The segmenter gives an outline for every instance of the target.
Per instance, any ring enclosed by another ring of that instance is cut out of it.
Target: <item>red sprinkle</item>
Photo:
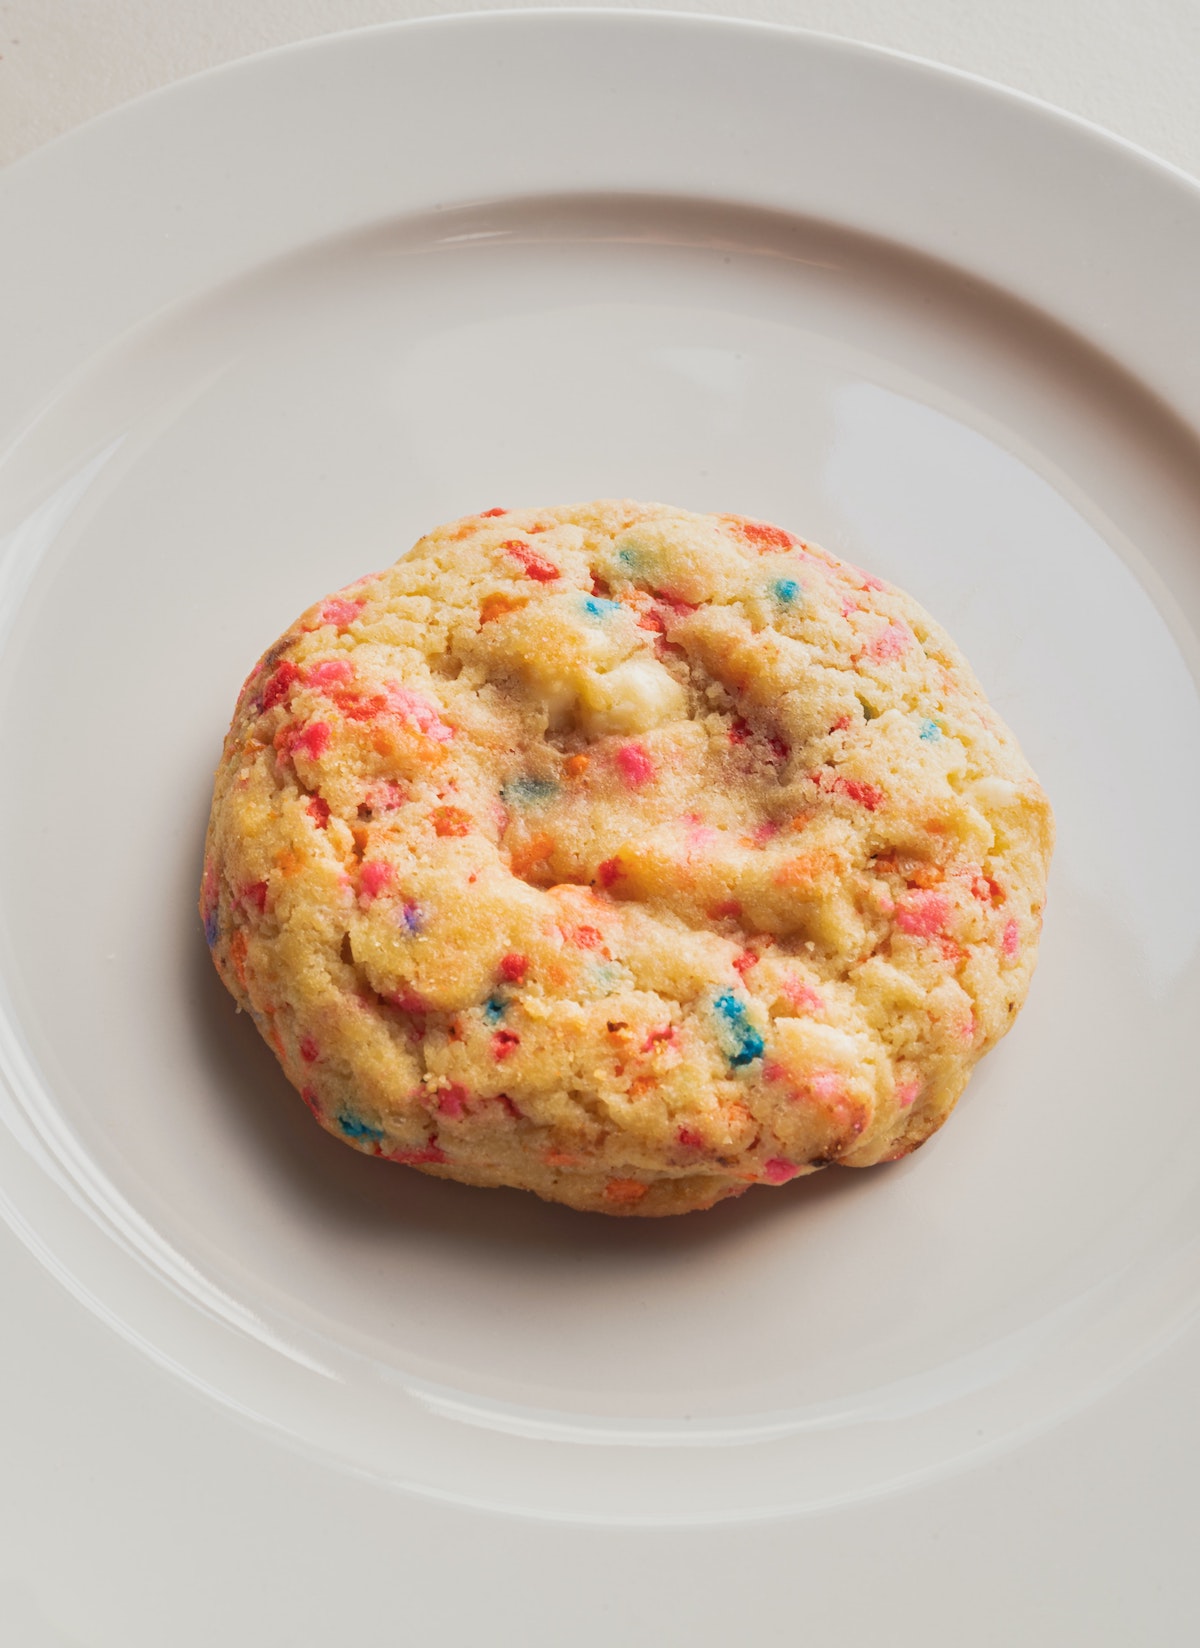
[[[715,920],[724,919],[738,919],[742,913],[742,906],[739,900],[732,898],[719,902],[711,907],[708,913],[710,918]]]
[[[596,877],[601,887],[606,888],[611,887],[624,872],[619,858],[614,857],[601,862],[597,867]]]
[[[492,1038],[492,1049],[495,1060],[500,1063],[509,1056],[520,1043],[520,1037],[511,1031],[501,1030],[495,1033]]]
[[[760,957],[753,952],[746,950],[733,959],[732,965],[743,979],[748,971],[758,964]]]
[[[301,1098],[316,1119],[322,1120],[322,1113],[316,1091],[310,1087],[306,1087],[301,1090]]]
[[[538,554],[527,545],[519,540],[507,540],[500,546],[523,567],[527,576],[539,582],[555,581],[562,576],[560,569]]]
[[[514,952],[503,955],[498,965],[498,971],[501,978],[507,982],[519,984],[524,981],[529,964],[528,959],[524,954]]]
[[[690,1149],[702,1149],[706,1145],[703,1136],[695,1130],[681,1126],[676,1133],[676,1140],[682,1147]]]
[[[829,787],[831,791],[839,792],[873,812],[878,809],[884,798],[881,790],[869,783],[840,777],[834,779]]]
[[[319,794],[310,797],[307,803],[306,810],[318,828],[323,829],[327,828],[330,812],[329,804]]]
[[[302,1059],[307,1063],[314,1063],[319,1056],[319,1048],[317,1043],[311,1035],[305,1035],[300,1039],[299,1047]]]
[[[1019,948],[1019,930],[1017,922],[1014,918],[1010,918],[1005,925],[1002,937],[1002,951],[1005,957],[1010,958],[1015,957]]]
[[[406,1165],[440,1164],[448,1160],[445,1152],[437,1145],[431,1142],[423,1148],[413,1149],[400,1148],[384,1153],[385,1159]]]
[[[794,1162],[781,1158],[772,1158],[765,1162],[763,1168],[763,1177],[769,1184],[781,1184],[797,1176],[801,1170]]]
[[[242,899],[256,907],[260,914],[265,912],[268,890],[266,880],[247,885],[242,892]]]
[[[506,514],[507,510],[503,508],[495,507],[480,512],[480,518],[500,517]]]
[[[729,518],[736,531],[745,541],[763,549],[789,550],[797,546],[799,541],[790,533],[780,527],[767,523],[734,516]]]
[[[288,695],[291,688],[299,678],[300,672],[293,662],[286,659],[280,663],[267,682],[263,690],[261,702],[263,712],[269,710],[283,701]]]

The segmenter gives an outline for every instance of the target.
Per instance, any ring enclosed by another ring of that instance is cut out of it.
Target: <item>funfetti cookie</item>
[[[216,780],[200,906],[217,967],[321,1125],[358,1150],[468,1184],[519,1187],[582,1210],[655,1215],[688,1211],[834,1163],[863,1167],[909,1153],[943,1124],[977,1061],[1013,1023],[1033,973],[1053,831],[1048,800],[954,644],[910,597],[773,525],[620,500],[572,507],[485,513],[436,529],[395,565],[312,607],[262,658],[241,693]]]

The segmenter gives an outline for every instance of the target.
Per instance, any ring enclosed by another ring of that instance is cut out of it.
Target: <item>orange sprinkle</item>
[[[462,809],[448,805],[436,808],[431,815],[436,834],[440,837],[454,836],[459,837],[469,834],[472,828],[472,819]]]
[[[230,940],[229,946],[230,954],[236,977],[243,990],[246,989],[246,958],[247,944],[244,932],[240,928],[235,930]]]
[[[577,754],[569,757],[565,764],[566,772],[572,777],[579,777],[587,770],[589,763],[589,757],[584,754]]]
[[[836,855],[825,850],[790,860],[781,865],[774,873],[773,880],[777,885],[811,888],[821,879],[836,873],[839,866]]]
[[[646,1195],[648,1187],[639,1181],[631,1179],[610,1179],[605,1186],[605,1198],[619,1204],[632,1204],[638,1202]]]
[[[485,597],[480,607],[480,622],[481,626],[514,611],[520,610],[525,603],[513,599],[505,593],[495,592]]]
[[[571,1153],[555,1147],[550,1147],[543,1152],[543,1159],[546,1164],[551,1166],[570,1167],[576,1164],[577,1158]]]
[[[514,849],[511,859],[511,867],[514,874],[523,875],[550,857],[554,851],[556,844],[553,835],[541,834],[532,839],[525,847]]]
[[[302,870],[306,863],[306,855],[300,850],[290,847],[282,850],[277,856],[276,861],[278,866],[285,878],[292,878]]]

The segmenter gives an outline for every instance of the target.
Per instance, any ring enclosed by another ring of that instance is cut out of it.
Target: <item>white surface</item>
[[[3,584],[0,749],[10,781],[0,866],[17,1091],[0,1151],[0,1192],[54,1282],[9,1238],[2,1249],[10,1328],[5,1621],[24,1644],[455,1642],[795,1642],[797,1632],[844,1643],[1182,1640],[1197,1335],[1164,1349],[1195,1309],[1195,1098],[1187,1054],[1200,912],[1176,874],[1171,820],[1194,811],[1200,771],[1192,630],[1198,613],[1195,287],[1200,209],[1188,186],[1052,116],[911,66],[755,31],[582,21],[506,22],[352,39],[183,89],[12,171],[0,184],[0,227],[16,253],[0,409]],[[910,586],[959,634],[1052,790],[1063,829],[1043,962],[1027,1014],[934,1146],[887,1174],[824,1180],[668,1226],[606,1225],[505,1195],[474,1194],[361,1161],[315,1133],[227,1005],[174,911],[189,906],[212,742],[249,660],[291,612],[460,508],[610,490],[774,515]],[[600,186],[699,191],[825,221],[808,227],[735,209],[498,206],[393,226],[433,202]],[[396,167],[454,88],[471,121],[415,172]],[[920,260],[930,250],[1018,291],[1040,314]],[[398,1492],[387,1481],[545,1517],[499,1518]],[[886,254],[829,224],[886,230],[912,250]],[[534,111],[511,105],[517,67],[545,89]],[[1173,423],[1119,367],[1148,382],[1192,427]],[[479,377],[489,392],[477,407],[446,390]],[[653,1528],[560,1526],[581,1515]],[[739,1525],[793,1504],[813,1515]]]
[[[1200,6],[1190,0],[797,0],[693,0],[670,9],[739,16],[827,32],[932,59],[1034,95],[1103,126],[1200,176],[1200,102],[1196,95],[1196,72],[1200,57]],[[389,21],[496,7],[485,0],[135,0],[0,0],[0,165],[128,98],[232,59],[313,36]]]

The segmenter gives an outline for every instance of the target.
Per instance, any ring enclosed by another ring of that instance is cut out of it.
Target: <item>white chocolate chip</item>
[[[633,658],[602,675],[589,675],[582,685],[580,719],[591,736],[624,735],[646,732],[669,721],[681,718],[686,712],[686,695],[682,686],[656,661],[646,658]]]
[[[971,789],[972,798],[986,808],[997,808],[1009,806],[1015,801],[1019,793],[1016,786],[1010,781],[995,775],[989,775],[975,782]]]

